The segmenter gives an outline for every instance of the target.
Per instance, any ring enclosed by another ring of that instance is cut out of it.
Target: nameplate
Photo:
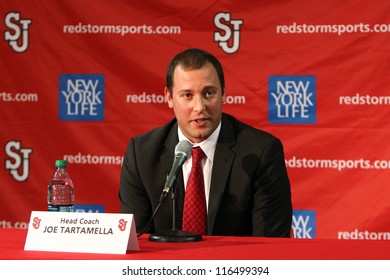
[[[24,250],[33,251],[71,252],[88,253],[125,254],[127,250],[139,250],[138,241],[135,226],[134,218],[132,214],[94,213],[66,212],[58,212],[32,211],[27,235]]]

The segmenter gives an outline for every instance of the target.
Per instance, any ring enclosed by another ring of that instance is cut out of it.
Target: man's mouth
[[[195,119],[192,121],[196,124],[194,125],[201,126],[202,126],[206,124],[207,120],[206,118],[197,118],[199,119]]]
[[[197,123],[201,123],[206,121],[206,119],[204,118],[200,119],[195,119],[194,121]]]

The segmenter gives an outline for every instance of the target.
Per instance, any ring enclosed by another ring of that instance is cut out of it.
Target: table
[[[348,240],[326,239],[298,239],[278,238],[205,236],[202,241],[187,243],[176,243],[154,242],[149,241],[147,235],[141,236],[139,240],[140,251],[129,251],[124,255],[55,252],[24,251],[24,244],[28,230],[0,228],[0,259],[5,260],[126,260],[390,260],[390,240]]]

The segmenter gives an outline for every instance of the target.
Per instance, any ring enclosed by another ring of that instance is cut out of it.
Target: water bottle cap
[[[67,165],[67,161],[65,160],[56,160],[55,165],[57,167],[66,167]]]

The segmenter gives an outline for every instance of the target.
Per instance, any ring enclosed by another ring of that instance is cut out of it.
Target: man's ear
[[[171,94],[166,86],[164,89],[164,94],[166,99],[168,103],[169,108],[173,108],[173,100]]]

